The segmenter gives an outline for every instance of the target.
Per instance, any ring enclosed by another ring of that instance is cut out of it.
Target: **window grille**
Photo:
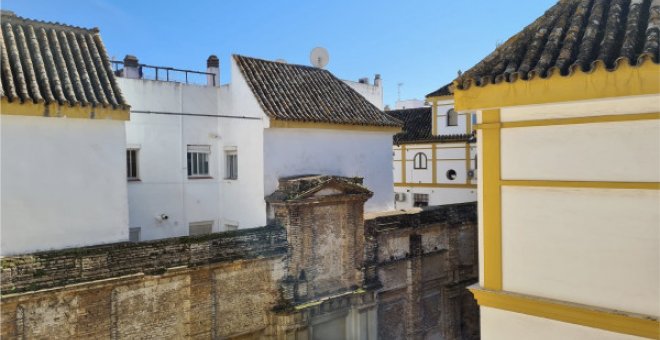
[[[414,202],[414,206],[417,207],[423,207],[428,206],[429,200],[429,195],[427,194],[422,194],[414,193],[413,196]]]
[[[203,222],[198,222],[190,223],[189,226],[189,236],[203,235],[212,233],[212,231],[213,221],[205,221]]]
[[[126,154],[127,164],[127,179],[130,180],[137,180],[139,179],[138,172],[138,149],[128,149]]]

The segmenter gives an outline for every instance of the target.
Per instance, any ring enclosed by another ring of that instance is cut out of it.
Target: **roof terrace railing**
[[[142,64],[138,64],[139,78],[159,81],[176,82],[190,84],[207,85],[210,78],[212,82],[212,86],[216,86],[216,78],[214,73],[189,70],[172,68],[172,67],[157,66]],[[111,61],[115,75],[119,77],[124,77],[124,61],[111,60]]]

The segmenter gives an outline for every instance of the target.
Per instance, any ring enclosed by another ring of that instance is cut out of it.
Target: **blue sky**
[[[309,64],[309,51],[316,46],[324,46],[330,53],[330,62],[326,68],[342,79],[373,78],[375,73],[381,73],[385,88],[385,103],[393,105],[397,98],[397,83],[402,83],[401,99],[419,98],[452,80],[459,69],[466,70],[491,52],[496,45],[522,29],[554,4],[556,0],[488,0],[362,1],[358,0],[308,1],[252,1],[170,0],[154,1],[122,0],[2,0],[2,8],[15,11],[17,15],[41,20],[56,21],[86,27],[99,27],[109,55],[121,60],[127,54],[133,54],[146,64],[198,70],[204,70],[207,56],[215,53],[221,60],[221,83],[229,82],[229,59],[234,53],[267,59],[285,59],[290,63]]]

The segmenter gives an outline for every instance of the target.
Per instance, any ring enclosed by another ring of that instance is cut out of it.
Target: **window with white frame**
[[[447,113],[447,126],[458,126],[458,114],[454,109],[450,109]]]
[[[226,166],[225,173],[225,179],[229,179],[234,180],[238,179],[238,159],[237,150],[233,149],[234,150],[225,150],[225,162]]]
[[[187,162],[188,178],[205,178],[210,176],[209,167],[210,149],[210,145],[188,145],[187,152]]]
[[[415,169],[427,169],[427,165],[428,161],[427,157],[425,153],[419,152],[420,153],[416,153],[413,159],[414,170]]]
[[[212,231],[213,221],[205,221],[201,222],[194,222],[189,224],[189,236],[203,235],[212,233]]]
[[[127,180],[139,180],[139,176],[138,169],[139,171],[138,163],[138,159],[139,149],[134,148],[130,149],[127,149],[126,157],[127,163]]]

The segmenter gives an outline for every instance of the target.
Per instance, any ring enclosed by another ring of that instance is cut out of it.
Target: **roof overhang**
[[[127,121],[130,120],[130,110],[128,107],[124,108],[81,106],[60,105],[56,103],[38,103],[30,102],[8,101],[6,97],[3,97],[0,102],[0,114],[5,115],[40,116],[41,117],[60,117],[75,118],[98,119],[106,119]]]
[[[464,90],[456,89],[454,93],[456,111],[463,111],[481,110],[515,106],[552,103],[638,95],[656,94],[660,93],[660,65],[656,64],[649,59],[638,66],[632,66],[626,61],[621,61],[615,70],[607,70],[603,62],[597,62],[592,71],[587,73],[575,69],[572,74],[565,76],[556,73],[545,78],[535,77],[529,80],[518,80],[511,82],[502,82],[481,87],[473,85]]]
[[[353,124],[342,124],[318,122],[289,121],[285,120],[281,120],[270,118],[270,128],[300,128],[323,129],[340,130],[363,131],[372,131],[381,132],[398,133],[402,131],[402,127],[392,126],[361,125]]]

